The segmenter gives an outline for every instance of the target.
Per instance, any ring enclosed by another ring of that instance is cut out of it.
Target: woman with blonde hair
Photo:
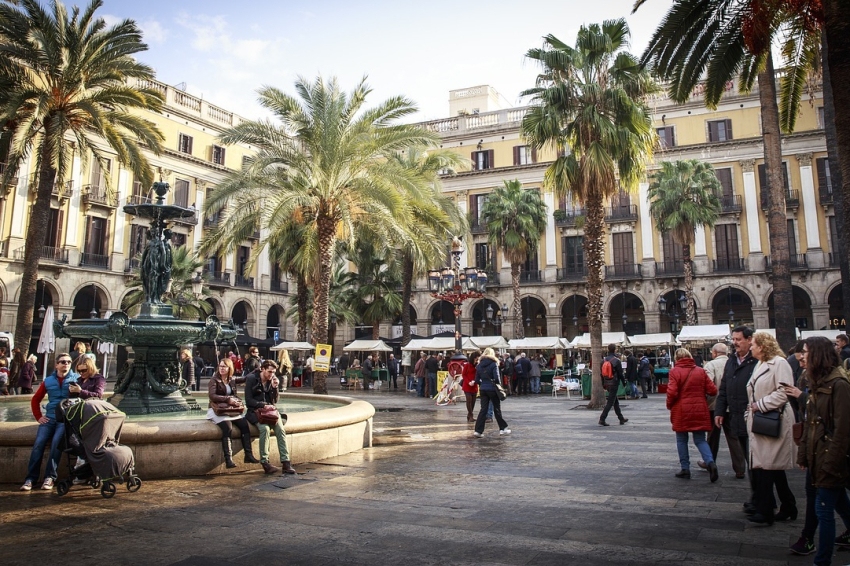
[[[498,367],[499,360],[492,348],[486,348],[479,359],[474,380],[467,385],[479,385],[479,393],[481,400],[481,407],[476,421],[473,435],[477,438],[482,438],[489,407],[492,403],[494,415],[499,426],[501,436],[510,435],[511,431],[502,416],[498,391],[496,385],[501,383],[501,378]]]
[[[775,338],[767,332],[759,331],[754,334],[750,349],[752,355],[758,362],[747,385],[749,407],[745,416],[749,439],[750,460],[757,512],[749,517],[750,522],[771,525],[777,520],[797,519],[796,499],[788,484],[785,470],[794,468],[796,458],[796,447],[793,442],[792,426],[795,420],[792,410],[787,407],[788,401],[785,386],[794,384],[793,372]],[[779,413],[778,436],[756,432],[753,425],[756,414]],[[779,513],[774,516],[773,507],[773,494],[775,484],[781,504]]]
[[[278,364],[279,382],[280,380],[279,389],[281,392],[285,392],[287,388],[291,374],[291,372],[293,365],[288,350],[279,350],[278,357]]]
[[[81,399],[96,398],[101,399],[104,391],[106,382],[104,377],[98,370],[94,362],[86,356],[79,356],[73,366],[80,377],[77,382],[69,385],[69,392],[71,397],[79,396]]]
[[[676,434],[677,448],[680,464],[680,471],[674,475],[682,479],[690,479],[691,475],[689,466],[688,435],[692,434],[694,443],[707,466],[711,483],[718,480],[718,471],[709,446],[706,440],[706,433],[713,430],[705,395],[716,395],[718,391],[714,382],[701,367],[697,366],[689,350],[680,347],[674,354],[674,366],[669,373],[666,405],[671,414],[672,427]]]

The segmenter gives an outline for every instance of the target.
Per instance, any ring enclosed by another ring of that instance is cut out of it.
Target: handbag
[[[792,437],[795,445],[799,446],[802,440],[804,429],[804,422],[797,422],[792,425]]]
[[[255,411],[259,424],[264,424],[270,426],[274,426],[282,416],[274,405],[270,404],[266,404],[266,405],[255,410]]]
[[[784,410],[784,405],[781,411],[776,409],[764,413],[758,412],[753,412],[752,433],[775,438],[781,437],[781,417]]]
[[[500,383],[494,382],[494,383],[496,389],[497,395],[500,401],[503,401],[508,397],[504,388]]]
[[[241,416],[245,409],[245,407],[241,400],[237,399],[238,403],[237,405],[232,405],[228,403],[220,403],[213,405],[213,411],[218,416]]]

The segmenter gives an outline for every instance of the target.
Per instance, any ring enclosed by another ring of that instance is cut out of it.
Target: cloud
[[[159,21],[151,19],[139,23],[139,27],[142,29],[144,41],[150,44],[162,44],[166,42],[168,37],[168,31]]]

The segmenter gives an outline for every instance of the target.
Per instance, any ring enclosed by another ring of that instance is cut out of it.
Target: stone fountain
[[[172,266],[171,231],[167,228],[168,221],[179,218],[190,218],[196,211],[174,205],[165,205],[164,198],[170,188],[167,183],[159,182],[152,185],[157,198],[154,203],[124,205],[124,213],[150,219],[146,245],[141,258],[140,270],[145,299],[136,318],[131,318],[124,312],[116,312],[107,319],[74,319],[66,322],[66,316],[54,323],[56,336],[88,340],[96,339],[130,347],[133,355],[118,374],[113,396],[108,400],[127,414],[166,413],[199,409],[200,405],[187,391],[188,383],[181,374],[177,350],[185,345],[208,341],[229,341],[236,337],[236,331],[231,325],[223,326],[216,317],[210,316],[204,321],[188,321],[175,318],[171,306],[161,299],[170,287]]]

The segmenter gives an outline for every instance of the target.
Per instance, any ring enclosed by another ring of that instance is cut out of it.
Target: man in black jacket
[[[637,381],[638,375],[637,360],[630,349],[625,351],[626,359],[625,379],[630,390],[631,398],[636,400],[638,397]]]
[[[727,360],[716,400],[714,415],[716,427],[722,428],[724,423],[728,418],[728,426],[732,435],[737,436],[743,452],[749,463],[748,434],[745,417],[749,403],[748,399],[747,384],[758,362],[750,353],[750,347],[752,343],[753,329],[746,326],[738,326],[732,330],[731,337],[734,351]],[[750,473],[751,488],[753,480]]]
[[[437,374],[440,369],[440,362],[434,352],[431,352],[431,355],[426,359],[425,364],[426,376],[427,374],[425,397],[433,397],[436,393]]]
[[[255,345],[249,348],[243,364],[243,375],[246,376],[256,371],[261,365],[261,361],[258,349]]]
[[[278,399],[278,379],[275,374],[278,365],[273,360],[264,360],[259,369],[245,377],[245,402],[248,409],[246,416],[247,421],[259,428],[260,460],[266,474],[272,474],[282,470],[269,463],[270,436],[271,426],[259,423],[255,410],[264,407],[268,404],[275,405]],[[291,465],[284,428],[284,421],[279,417],[274,427],[283,474],[295,474],[296,470]]]
[[[625,424],[628,420],[621,412],[617,395],[619,384],[624,382],[624,375],[621,361],[616,354],[616,344],[609,344],[608,349],[608,355],[603,360],[603,366],[606,361],[611,363],[613,371],[613,376],[609,378],[603,377],[603,386],[607,392],[607,402],[598,423],[601,426],[610,426],[606,423],[606,419],[612,407],[613,407],[621,425]]]

